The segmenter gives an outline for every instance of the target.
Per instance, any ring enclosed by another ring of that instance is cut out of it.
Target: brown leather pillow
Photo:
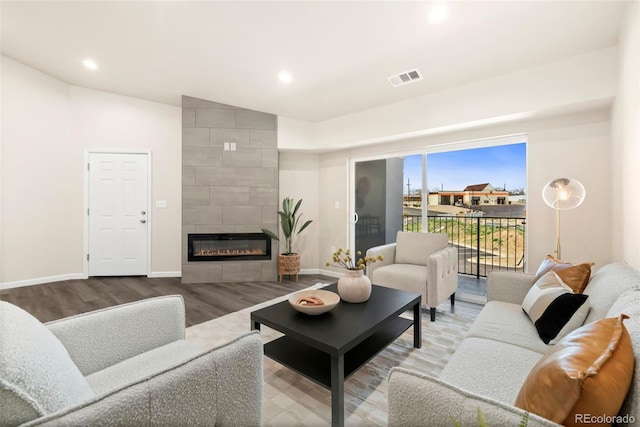
[[[570,333],[548,351],[530,372],[518,395],[514,405],[520,408],[566,426],[582,425],[586,416],[617,416],[630,387],[634,366],[634,357],[630,337],[623,323],[628,316],[622,314],[617,318],[605,318],[586,325]]]
[[[572,288],[573,292],[579,294],[583,292],[587,285],[590,278],[591,268],[594,264],[593,262],[589,262],[575,265],[564,261],[559,260],[550,255],[547,255],[541,264],[536,274],[535,281],[550,271],[555,271],[565,284]]]

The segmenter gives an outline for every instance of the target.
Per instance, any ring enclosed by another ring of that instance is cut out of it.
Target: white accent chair
[[[210,350],[203,350],[195,344],[185,340],[185,312],[182,296],[177,295],[149,299],[74,316],[44,324],[25,311],[7,302],[0,301],[0,426],[29,425],[124,425],[260,425],[263,381],[262,365],[263,353],[261,340],[257,331],[245,334],[228,343]]]
[[[406,232],[398,231],[395,243],[374,247],[367,251],[367,256],[374,257],[382,255],[384,260],[369,264],[367,268],[367,274],[374,284],[422,294],[422,303],[430,307],[431,321],[435,321],[436,307],[449,297],[453,309],[458,280],[458,253],[457,248],[448,246],[448,238],[446,234],[436,233],[428,233]]]

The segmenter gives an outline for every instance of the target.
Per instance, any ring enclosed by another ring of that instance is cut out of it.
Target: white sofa
[[[435,321],[436,307],[449,297],[453,307],[458,280],[458,255],[457,248],[448,246],[448,235],[440,233],[428,233],[406,232],[398,231],[395,243],[370,248],[367,252],[367,256],[374,257],[382,255],[383,260],[368,264],[367,273],[373,284],[380,285],[421,294],[422,298],[422,303],[430,307],[431,321]]]
[[[262,388],[262,345],[258,332],[249,333],[207,352],[185,340],[185,315],[183,298],[177,295],[154,298],[95,311],[43,324],[25,311],[9,303],[0,301],[0,425],[93,425],[236,425],[257,426],[261,424]]]
[[[490,425],[518,425],[525,411],[512,406],[529,372],[549,347],[540,339],[534,326],[522,309],[521,303],[533,283],[533,275],[518,273],[495,272],[490,274],[488,281],[488,302],[475,321],[470,330],[438,378],[399,368],[393,368],[389,375],[389,426],[451,425],[451,416],[464,425],[475,425],[479,408]],[[635,361],[635,372],[631,387],[620,413],[635,416],[637,423],[640,418],[640,272],[625,264],[617,263],[604,266],[594,273],[584,293],[589,295],[590,310],[584,324],[606,317],[617,317],[621,312],[631,316],[624,323],[631,336]],[[532,414],[529,418],[529,426],[549,426],[557,424]]]

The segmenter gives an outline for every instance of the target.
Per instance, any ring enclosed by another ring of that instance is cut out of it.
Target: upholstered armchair
[[[374,284],[391,287],[397,289],[418,293],[422,295],[422,303],[430,308],[431,321],[435,321],[436,307],[449,297],[453,308],[458,279],[458,255],[457,248],[448,246],[447,234],[434,233],[398,232],[395,243],[375,247],[367,250],[367,256],[375,256],[382,255],[384,260],[369,264],[367,268],[367,274]]]
[[[0,300],[0,425],[256,425],[261,425],[262,383],[262,343],[257,332],[248,333],[214,349],[204,351],[196,345],[185,340],[185,312],[181,295],[154,298],[95,311],[43,324],[25,311],[9,303]]]

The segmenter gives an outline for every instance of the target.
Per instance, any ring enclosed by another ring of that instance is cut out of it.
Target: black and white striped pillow
[[[541,339],[547,344],[554,344],[570,332],[581,326],[588,314],[590,307],[587,301],[588,295],[574,293],[572,289],[562,281],[554,271],[550,271],[538,279],[527,294],[522,304],[522,308],[534,324]]]

